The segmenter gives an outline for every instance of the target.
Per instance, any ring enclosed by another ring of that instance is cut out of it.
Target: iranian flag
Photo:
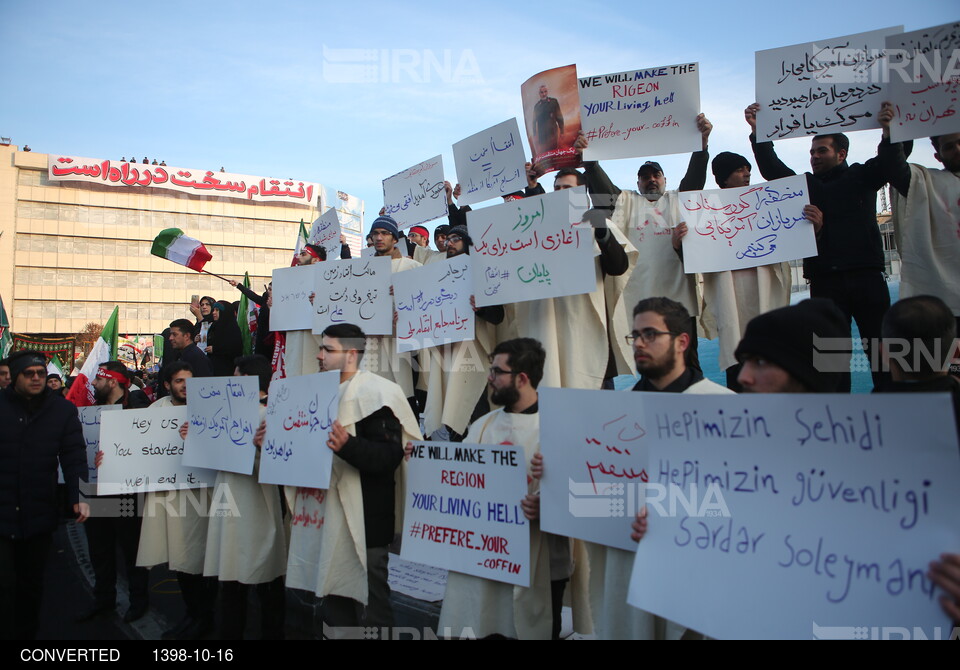
[[[212,255],[199,240],[184,235],[183,231],[177,228],[169,228],[161,231],[152,243],[151,254],[174,262],[200,272],[207,261],[212,260]]]
[[[309,233],[302,218],[301,218],[300,227],[295,245],[295,248],[291,264],[292,267],[297,265],[297,257],[306,245],[309,239]]]
[[[115,360],[118,343],[118,307],[115,307],[108,321],[85,361],[81,370],[68,391],[66,398],[79,407],[95,405],[95,401],[92,383],[96,376],[99,366],[106,361]]]

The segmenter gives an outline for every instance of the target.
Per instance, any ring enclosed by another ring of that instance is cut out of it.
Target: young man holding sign
[[[523,639],[559,639],[563,593],[572,573],[570,539],[541,532],[537,522],[530,527],[530,589],[450,571],[438,628],[450,630],[454,635],[469,627],[479,638],[494,635]],[[542,377],[546,354],[538,341],[527,337],[499,343],[493,350],[488,377],[492,402],[504,406],[482,417],[472,424],[464,441],[469,444],[509,444],[522,446],[528,463],[538,453],[540,438],[537,388]],[[535,523],[539,518],[539,482],[528,476],[529,491],[522,503],[525,516]],[[551,617],[544,616],[549,605]]]
[[[395,476],[403,457],[403,443],[421,439],[418,424],[399,386],[359,367],[364,354],[366,335],[354,324],[336,324],[325,329],[317,359],[320,371],[340,371],[340,396],[337,417],[325,446],[335,452],[329,490],[323,491],[298,487],[292,508],[294,516],[288,562],[288,587],[310,590],[323,599],[321,607],[325,637],[338,637],[335,627],[393,626],[393,620],[387,576],[388,546],[393,540],[395,529]]]

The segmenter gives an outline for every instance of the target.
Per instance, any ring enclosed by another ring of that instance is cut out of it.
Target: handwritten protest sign
[[[367,335],[393,334],[393,305],[390,293],[391,277],[391,259],[387,257],[376,257],[325,262],[319,265],[314,276],[315,282],[313,289],[315,296],[311,308],[313,333],[320,334],[326,327],[338,323],[351,323],[360,326]]]
[[[308,239],[311,244],[324,247],[327,253],[327,261],[340,258],[341,242],[340,244],[341,226],[337,211],[332,207],[313,222]]]
[[[702,150],[702,139],[696,125],[696,117],[700,112],[699,69],[698,62],[649,68],[578,79],[583,132],[590,145],[583,151],[584,160],[598,160],[661,155]]]
[[[687,396],[676,394],[647,394],[638,421],[650,440],[646,499],[650,528],[637,549],[628,602],[640,608],[717,638],[827,638],[885,636],[884,630],[907,636],[947,637],[950,627],[937,599],[941,593],[926,576],[929,561],[960,546],[956,513],[960,499],[960,465],[952,406],[947,395],[813,395]]]
[[[685,273],[714,272],[755,267],[817,255],[816,240],[812,225],[803,216],[803,207],[810,203],[805,175],[798,175],[751,186],[716,190],[680,192],[678,196],[681,219],[687,223],[689,231],[682,241]]]
[[[401,557],[408,560],[520,586],[529,586],[530,530],[519,503],[527,492],[525,456],[522,448],[509,445],[482,445],[441,442],[417,442],[408,465]]]
[[[442,157],[438,156],[418,164],[383,180],[384,202],[385,213],[396,220],[400,228],[405,228],[447,216],[448,210],[444,186],[444,177]]]
[[[97,495],[109,495],[140,492],[161,491],[214,486],[216,471],[183,465],[181,460],[185,445],[179,434],[179,426],[188,421],[187,406],[168,406],[106,413],[101,415],[100,448],[104,455],[97,483]]]
[[[525,156],[518,125],[515,117],[453,144],[453,151],[458,181],[461,187],[461,194],[458,202],[460,206],[473,204],[522,190],[526,187]]]
[[[580,224],[584,211],[589,207],[584,188],[578,187],[471,211],[467,215],[474,247],[471,253],[475,301],[477,307],[593,292],[596,280],[593,256],[595,234],[588,224]]]
[[[531,77],[520,86],[526,131],[534,163],[544,172],[579,166],[581,159],[574,145],[581,127],[577,72],[575,64],[544,71]]]
[[[475,316],[469,301],[473,291],[470,256],[466,254],[460,255],[397,274],[393,278],[398,321],[396,326],[397,348],[399,352],[417,350],[438,345],[474,339]]]
[[[252,475],[256,450],[252,440],[260,422],[259,383],[257,377],[242,376],[238,377],[196,377],[187,380],[187,403],[189,418],[189,428],[185,442],[182,462],[185,465]]]
[[[315,273],[321,265],[308,265],[308,266],[274,269],[272,274],[273,290],[273,306],[270,313],[270,326],[273,331],[288,331],[309,329],[313,326],[314,309],[309,300],[309,296],[315,289]]]
[[[96,454],[99,449],[101,419],[100,416],[102,411],[111,411],[123,409],[120,405],[91,405],[93,406],[78,407],[78,412],[82,428],[86,449],[88,476],[86,484],[90,491],[94,491],[98,476],[98,470],[95,465]],[[64,483],[62,472],[58,470],[58,483]],[[81,481],[81,486],[85,485]]]
[[[376,252],[375,248],[371,247],[365,247],[361,249],[361,254],[360,254],[362,258],[374,257]]]
[[[439,602],[443,600],[447,579],[447,570],[404,560],[392,552],[389,556],[389,584],[392,591],[401,593],[412,598],[428,602]]]
[[[901,26],[756,52],[756,100],[761,105],[757,117],[757,141],[762,141],[878,128],[877,115],[885,94],[884,80],[886,55],[885,40],[887,36],[903,32]]]
[[[896,142],[960,132],[960,62],[957,57],[960,49],[960,21],[922,30],[886,36],[889,78],[889,98],[898,111],[891,126],[891,141]]]
[[[636,545],[630,539],[630,522],[638,510],[635,491],[647,478],[647,452],[649,438],[639,419],[643,414],[643,398],[648,394],[603,392],[568,389],[542,388],[540,392],[541,448],[544,458],[544,473],[541,483],[541,527],[544,531],[581,539],[633,552]]]
[[[325,489],[329,487],[333,453],[326,444],[330,428],[337,416],[339,396],[339,372],[333,371],[274,380],[271,384],[266,419],[266,434],[261,454],[260,483],[286,485]]]

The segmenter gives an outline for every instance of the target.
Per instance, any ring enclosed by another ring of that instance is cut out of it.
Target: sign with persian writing
[[[266,432],[261,452],[259,482],[264,483],[324,489],[329,488],[333,451],[326,445],[330,429],[337,416],[339,397],[339,371],[331,371],[292,377],[272,381],[266,415]]]
[[[474,338],[475,316],[469,300],[473,292],[473,280],[471,272],[471,257],[465,253],[454,257],[396,274],[393,278],[395,306],[398,317],[396,328],[397,349],[400,353]]]
[[[324,247],[327,253],[327,260],[339,259],[341,248],[341,227],[337,211],[332,207],[313,222],[308,239],[309,243],[319,246]]]
[[[252,475],[256,450],[252,439],[260,423],[259,381],[257,377],[247,376],[226,377],[194,377],[187,380],[187,405],[189,417],[189,426],[183,453],[183,463],[186,465]]]
[[[798,175],[769,182],[743,187],[678,193],[680,217],[688,225],[688,233],[682,240],[685,273],[726,271],[761,266],[817,255],[816,241],[813,226],[804,216],[803,207],[809,203],[806,176]]]
[[[616,393],[568,389],[542,388],[540,392],[541,445],[544,461],[544,473],[541,483],[541,527],[544,531],[631,551],[637,546],[630,540],[630,524],[638,509],[636,505],[636,488],[647,481],[647,451],[649,439],[642,422],[644,394],[622,392]],[[635,493],[628,499],[627,492]]]
[[[695,122],[700,110],[699,63],[688,63],[641,69],[579,79],[581,114],[584,135],[589,144],[583,153],[584,160],[599,160],[662,155],[702,150],[702,138]]]
[[[643,413],[633,415],[649,441],[646,494],[648,533],[638,544],[628,600],[634,606],[716,638],[949,638],[951,626],[937,599],[944,593],[928,578],[929,562],[960,546],[956,512],[960,503],[960,461],[952,406],[948,394],[858,395],[726,395],[644,394]],[[570,406],[581,419],[599,428],[604,417]]]
[[[53,181],[81,181],[116,187],[146,187],[161,188],[196,195],[234,198],[262,202],[282,202],[313,205],[315,197],[319,192],[320,185],[315,183],[267,178],[209,170],[202,170],[144,164],[106,159],[87,158],[51,153],[48,157],[48,180]]]
[[[385,214],[392,217],[401,229],[447,216],[448,210],[444,186],[443,158],[439,155],[383,180],[384,204]]]
[[[523,448],[510,445],[483,445],[443,442],[416,442],[408,464],[401,557],[407,560],[524,587],[529,586],[530,529],[519,502],[527,493],[526,466]]]
[[[838,133],[878,128],[877,115],[885,94],[886,37],[903,31],[902,26],[883,29],[756,52],[756,100],[760,105],[757,117],[757,142],[810,135]]]
[[[891,141],[896,142],[960,132],[960,43],[960,21],[921,30],[887,36],[886,45],[888,54],[889,88],[888,99],[894,104],[897,113],[891,125]]]
[[[281,331],[307,330],[313,327],[314,309],[310,302],[310,294],[315,291],[315,273],[326,263],[274,269],[272,274],[273,290],[273,304],[270,314],[270,330]]]
[[[319,334],[330,325],[341,323],[351,323],[359,326],[368,335],[393,334],[393,305],[390,293],[391,277],[391,260],[388,256],[330,261],[316,265],[313,290],[315,294],[312,309],[312,329],[314,334]]]
[[[596,289],[596,270],[594,264],[594,233],[589,224],[579,223],[589,204],[584,187],[577,187],[471,211],[466,214],[474,245],[471,251],[475,302],[478,307],[587,293]]]
[[[100,449],[103,453],[103,461],[99,469],[96,495],[110,495],[142,492],[174,490],[214,486],[217,471],[183,465],[181,460],[185,444],[179,433],[180,426],[188,421],[187,406],[168,406],[110,412],[101,415]]]
[[[473,204],[523,190],[526,186],[525,157],[517,120],[513,118],[467,138],[453,145],[453,151],[458,181],[461,187],[461,195],[457,202],[460,206]]]

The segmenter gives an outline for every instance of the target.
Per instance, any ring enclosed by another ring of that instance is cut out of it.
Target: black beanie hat
[[[812,392],[835,392],[841,379],[841,372],[850,370],[850,330],[848,321],[832,300],[821,298],[813,298],[802,301],[796,305],[776,309],[757,316],[748,323],[745,333],[735,352],[735,356],[741,363],[745,356],[761,356],[781,367]],[[842,340],[844,345],[837,342],[818,342],[814,337]]]
[[[720,152],[713,160],[711,165],[713,174],[718,185],[723,188],[728,177],[736,170],[745,166],[752,169],[752,165],[744,156],[730,152]]]

